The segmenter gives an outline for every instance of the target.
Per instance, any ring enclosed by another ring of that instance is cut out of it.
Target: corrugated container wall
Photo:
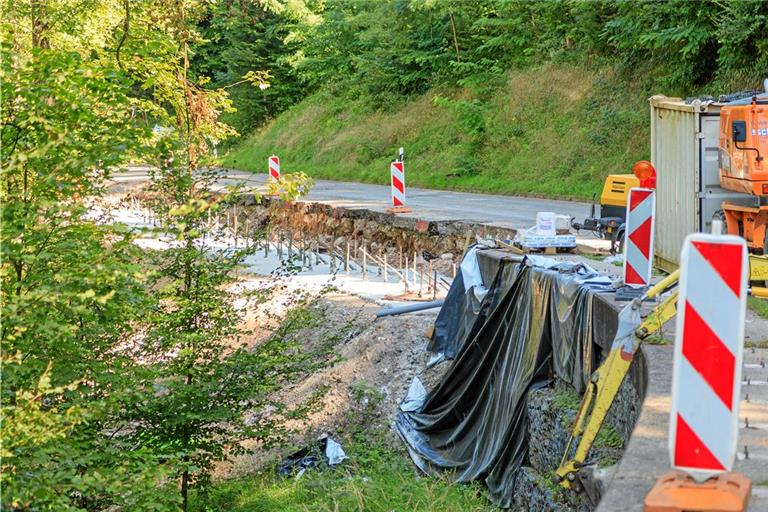
[[[666,269],[677,264],[682,243],[686,235],[698,230],[698,215],[694,191],[698,190],[697,175],[695,168],[695,134],[693,110],[689,105],[680,105],[668,98],[655,96],[651,100],[651,160],[657,172],[657,191],[655,237],[655,245],[656,265]]]
[[[674,270],[678,265],[680,251],[685,237],[690,233],[708,230],[714,212],[719,209],[723,199],[732,194],[720,189],[717,160],[717,128],[719,121],[719,104],[703,103],[697,100],[689,104],[677,98],[655,96],[650,99],[651,159],[657,173],[657,206],[655,232],[655,265],[668,271]]]

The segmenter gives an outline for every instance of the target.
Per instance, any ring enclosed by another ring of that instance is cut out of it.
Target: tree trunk
[[[188,470],[185,470],[182,475],[181,489],[182,501],[182,508],[183,512],[188,512],[188,492],[189,474]]]
[[[49,49],[50,45],[45,33],[48,28],[48,24],[45,20],[45,16],[44,12],[47,2],[46,0],[32,0],[30,7],[31,9],[32,46],[35,48]]]

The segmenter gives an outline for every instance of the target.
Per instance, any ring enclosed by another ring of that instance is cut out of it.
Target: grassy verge
[[[465,485],[453,484],[443,479],[419,476],[404,451],[388,445],[381,440],[388,436],[385,432],[369,431],[354,436],[343,445],[350,458],[335,469],[327,467],[308,471],[299,479],[278,476],[273,465],[250,477],[221,482],[204,495],[196,494],[192,497],[190,510],[201,512],[225,510],[229,512],[253,512],[281,510],[287,512],[312,511],[426,511],[433,512],[495,510],[483,495],[480,485]]]
[[[768,299],[763,299],[749,296],[748,299],[748,306],[754,313],[763,318],[768,318]]]
[[[264,173],[267,157],[273,153],[280,155],[283,172],[303,171],[317,178],[387,184],[389,180],[388,166],[400,146],[405,146],[407,182],[414,186],[560,198],[587,199],[600,190],[606,173],[628,173],[634,161],[648,157],[647,94],[631,85],[615,81],[609,69],[547,64],[534,69],[511,71],[500,85],[479,93],[464,89],[435,90],[411,99],[391,112],[372,111],[365,100],[323,90],[301,102],[229,151],[222,161],[225,166]]]
[[[262,466],[260,471],[248,476],[219,482],[204,493],[193,493],[190,504],[190,511],[264,512],[278,510],[286,512],[406,511],[437,512],[497,510],[487,500],[482,482],[466,485],[452,483],[447,478],[427,477],[417,471],[403,446],[389,430],[389,421],[380,406],[384,397],[380,392],[362,381],[350,386],[351,405],[339,440],[349,458],[333,469],[322,462],[319,467],[308,470],[299,478],[280,476],[277,471],[278,460]],[[318,460],[323,460],[322,454],[317,452]]]

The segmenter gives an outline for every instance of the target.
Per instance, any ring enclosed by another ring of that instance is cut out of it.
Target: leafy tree
[[[202,41],[192,45],[191,71],[198,77],[207,76],[212,80],[206,87],[226,89],[237,110],[222,113],[222,120],[243,134],[254,129],[300,100],[305,93],[305,82],[299,77],[290,61],[294,53],[300,50],[299,42],[293,35],[293,27],[309,17],[311,13],[302,2],[261,2],[250,0],[237,0],[230,2],[209,2],[197,25]],[[269,83],[246,79],[255,69],[268,73]]]
[[[157,145],[164,150],[163,161],[158,163],[149,192],[163,231],[176,239],[170,248],[149,255],[154,272],[152,287],[158,298],[153,312],[147,317],[147,330],[138,349],[147,363],[144,385],[154,387],[156,392],[133,403],[122,415],[124,421],[137,427],[128,435],[141,446],[156,452],[172,452],[183,507],[186,511],[189,488],[206,486],[215,463],[243,451],[241,441],[248,439],[269,443],[280,433],[275,414],[265,414],[266,407],[279,411],[282,406],[270,399],[270,393],[307,367],[306,355],[278,335],[249,350],[241,340],[240,317],[234,306],[234,297],[227,287],[234,282],[234,270],[249,252],[217,249],[207,237],[201,239],[208,218],[237,197],[236,193],[219,195],[210,191],[215,172],[199,168],[209,154],[213,141],[222,141],[234,131],[218,117],[232,108],[226,89],[205,87],[207,77],[195,76],[190,65],[191,46],[203,44],[197,28],[202,16],[208,15],[203,2],[192,1],[131,8],[132,27],[124,45],[127,69],[142,81],[156,107],[157,121],[170,129],[157,136]],[[147,48],[162,48],[162,61],[145,52]],[[253,80],[266,80],[266,71],[250,70]],[[295,180],[287,180],[297,190]]]
[[[3,506],[10,509],[95,510],[111,506],[157,510],[176,507],[176,493],[168,493],[166,474],[154,454],[127,445],[116,432],[115,416],[130,396],[143,391],[133,386],[134,362],[121,349],[147,303],[138,255],[126,230],[98,221],[87,214],[92,199],[100,195],[111,170],[122,162],[128,149],[142,150],[148,131],[135,123],[126,77],[106,61],[82,55],[85,43],[62,29],[69,27],[66,18],[43,2],[20,2],[4,12],[0,95],[2,99],[0,199],[3,228],[0,232],[0,291],[3,311],[2,340]],[[39,28],[33,39],[20,39],[29,25]],[[76,4],[64,3],[87,19],[87,9],[79,12]]]
[[[665,82],[669,85],[678,86],[685,83],[688,87],[705,84],[717,75],[717,20],[722,14],[721,3],[713,1],[689,2],[683,0],[634,2],[617,0],[617,13],[612,19],[606,22],[605,27],[608,42],[629,66],[643,65],[644,70],[650,65],[655,66],[666,72]]]
[[[758,84],[765,79],[768,66],[768,3],[756,1],[744,1],[723,3],[723,9],[716,19],[719,46],[717,60],[719,74],[725,83],[733,82],[737,84],[749,83]]]

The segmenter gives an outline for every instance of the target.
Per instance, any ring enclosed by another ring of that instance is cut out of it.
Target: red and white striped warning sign
[[[655,208],[655,193],[653,189],[633,188],[629,191],[627,202],[625,239],[624,248],[625,255],[624,262],[624,283],[631,287],[644,287],[649,285],[652,271]]]
[[[268,158],[268,162],[269,174],[272,180],[276,182],[280,180],[280,164],[278,156],[273,155]]]
[[[394,207],[405,206],[406,202],[404,168],[404,162],[400,161],[393,161],[390,168],[391,174],[391,187],[392,203]]]
[[[747,248],[743,238],[726,235],[691,234],[685,241],[681,256],[681,271],[677,318],[669,443],[670,455],[673,467],[686,472],[699,481],[731,470],[737,445],[738,423],[748,270]]]

